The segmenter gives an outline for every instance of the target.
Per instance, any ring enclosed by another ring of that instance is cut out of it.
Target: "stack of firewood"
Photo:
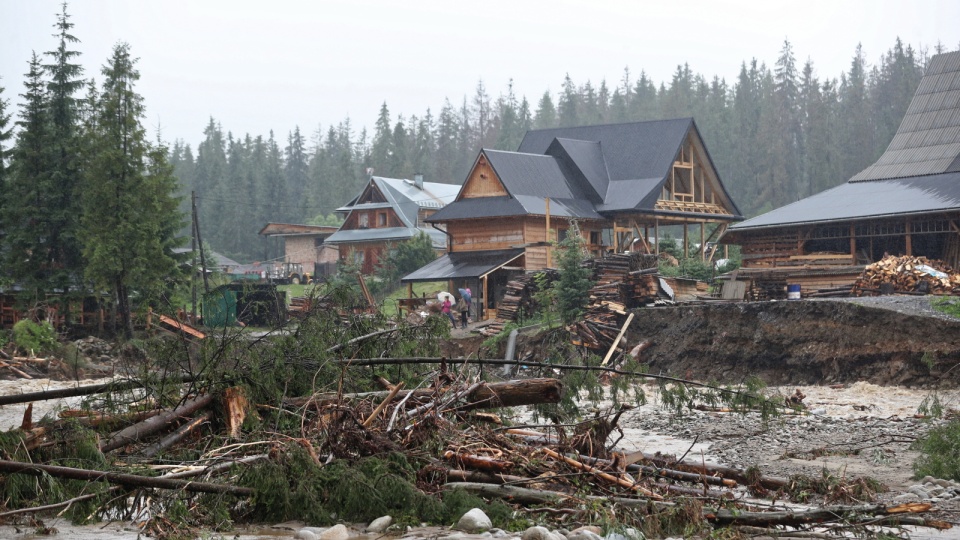
[[[960,275],[942,261],[930,260],[924,257],[902,256],[886,256],[882,260],[867,266],[854,285],[854,293],[871,292],[878,292],[892,287],[892,292],[915,292],[944,295],[960,294]]]
[[[747,292],[747,299],[751,301],[780,300],[787,298],[787,282],[780,280],[753,280],[750,288]]]

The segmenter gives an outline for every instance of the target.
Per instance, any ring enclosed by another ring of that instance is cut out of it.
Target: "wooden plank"
[[[202,332],[186,324],[169,317],[162,314],[157,314],[160,321],[161,322],[176,329],[199,339],[205,339],[206,335]]]
[[[634,317],[634,313],[630,313],[626,321],[620,331],[618,335],[612,344],[601,364],[601,366],[605,366],[609,361],[613,353],[616,349],[618,345],[623,337]]]

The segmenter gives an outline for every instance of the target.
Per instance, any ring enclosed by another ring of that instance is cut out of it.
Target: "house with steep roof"
[[[743,257],[741,276],[760,275],[790,283],[814,280],[818,287],[850,285],[865,265],[881,259],[885,254],[923,256],[944,261],[955,268],[960,267],[960,55],[959,51],[936,55],[931,60],[898,130],[883,155],[874,163],[841,185],[734,225],[721,239],[723,243],[740,245]]]
[[[339,251],[336,245],[328,243],[327,239],[339,229],[335,226],[324,226],[300,224],[292,224],[271,222],[264,226],[258,234],[270,238],[278,238],[282,240],[284,255],[283,262],[298,267],[300,273],[304,273],[314,277],[332,275],[336,270],[336,263],[339,257]],[[268,275],[273,272],[274,265],[270,264],[265,267]]]
[[[658,242],[648,242],[649,238],[659,239],[661,226],[681,226],[685,251],[688,247],[690,226],[700,235],[701,257],[706,258],[707,226],[714,225],[713,236],[718,236],[728,224],[742,219],[739,210],[724,187],[692,117],[671,120],[536,130],[528,131],[516,152],[482,149],[458,194],[451,203],[425,220],[430,223],[444,226],[450,238],[449,253],[404,278],[403,282],[448,281],[451,287],[471,286],[483,309],[493,309],[512,274],[552,267],[552,246],[566,237],[575,221],[589,251],[597,257],[608,251],[631,251],[659,252]]]
[[[357,265],[365,275],[375,270],[383,256],[396,244],[410,239],[422,232],[429,237],[438,253],[446,252],[447,238],[442,228],[431,226],[426,220],[454,199],[461,186],[423,181],[422,175],[416,175],[413,180],[371,176],[364,188],[355,198],[335,211],[344,216],[344,222],[338,230],[326,239],[325,243],[339,247],[340,260],[347,260]]]

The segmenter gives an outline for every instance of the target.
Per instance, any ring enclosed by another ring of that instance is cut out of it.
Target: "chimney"
[[[423,190],[423,174],[421,173],[415,173],[414,178],[414,183],[415,185],[418,189]]]

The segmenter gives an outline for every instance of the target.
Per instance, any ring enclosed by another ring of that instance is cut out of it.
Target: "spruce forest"
[[[480,147],[515,150],[528,129],[688,117],[694,117],[722,177],[744,214],[752,216],[842,183],[880,156],[894,134],[931,55],[945,49],[918,50],[897,40],[889,50],[872,59],[860,48],[851,52],[849,69],[837,76],[818,74],[814,60],[799,62],[788,40],[770,64],[756,58],[744,60],[735,81],[696,73],[682,62],[669,81],[654,81],[642,70],[626,68],[615,83],[562,79],[559,91],[531,97],[516,95],[512,86],[492,92],[480,80],[472,94],[417,114],[390,111],[387,95],[372,130],[354,126],[349,118],[307,131],[296,125],[285,134],[237,134],[213,118],[206,119],[202,141],[194,148],[183,141],[151,142],[138,117],[134,137],[140,146],[127,160],[139,160],[137,177],[161,185],[157,189],[132,191],[159,198],[149,204],[141,200],[135,222],[122,225],[156,232],[157,244],[130,256],[135,258],[177,242],[173,236],[190,237],[184,217],[189,215],[191,191],[196,193],[203,240],[213,249],[241,262],[272,260],[282,255],[280,243],[256,235],[267,222],[337,224],[333,211],[355,196],[367,180],[369,168],[378,176],[409,178],[419,171],[429,181],[461,184]],[[105,230],[124,230],[118,223],[102,228],[100,237],[90,231],[107,209],[96,194],[104,190],[89,181],[90,174],[107,165],[108,143],[99,131],[117,68],[110,59],[99,84],[76,64],[82,41],[74,36],[65,5],[56,25],[61,46],[27,61],[25,103],[15,112],[0,87],[0,169],[6,254],[21,253],[40,242],[49,242],[47,272],[40,275],[37,264],[6,260],[14,281],[63,290],[80,276],[104,278],[116,285],[130,278],[90,269],[92,260],[108,261],[111,253]],[[179,198],[180,215],[158,202],[168,196]],[[125,69],[137,75],[127,45]],[[132,94],[133,103],[142,108],[142,97]],[[128,77],[126,87],[132,90],[135,77]],[[177,182],[171,192],[167,174]]]

